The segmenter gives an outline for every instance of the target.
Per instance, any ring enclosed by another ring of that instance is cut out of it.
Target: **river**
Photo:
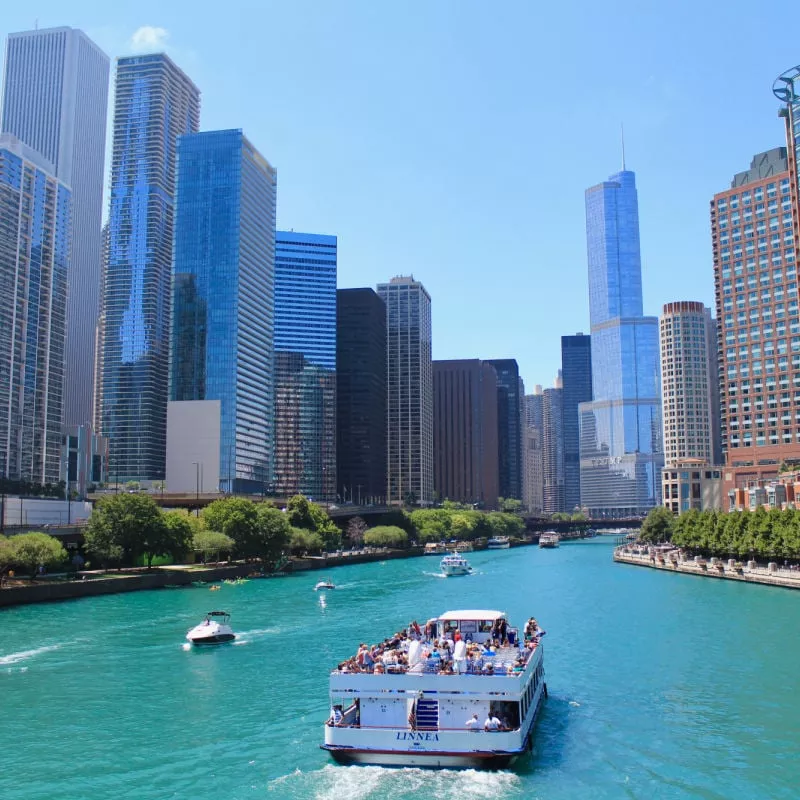
[[[312,590],[319,573],[250,582],[211,593],[205,588],[159,590],[0,610],[0,795],[4,800],[217,798],[225,800],[252,798],[540,798],[547,800],[566,798],[796,798],[800,793],[799,592],[674,574],[612,563],[611,539],[596,539],[542,551],[533,547],[469,554],[477,574],[462,578],[436,578],[438,558],[426,557],[339,568],[330,573],[339,588],[322,596]],[[537,726],[533,752],[513,772],[433,771],[335,766],[318,747],[327,710],[328,670],[364,641],[377,641],[415,618],[421,620],[459,606],[505,609],[516,624],[534,614],[548,632],[544,642],[549,697]],[[231,612],[237,644],[206,650],[185,650],[184,633],[215,606]]]

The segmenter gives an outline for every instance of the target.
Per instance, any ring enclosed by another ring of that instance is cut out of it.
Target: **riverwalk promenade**
[[[765,566],[754,561],[740,562],[733,559],[726,560],[715,558],[691,557],[676,549],[638,545],[623,545],[615,548],[613,558],[615,562],[661,570],[686,574],[796,589],[800,589],[800,571],[779,567],[775,561]]]

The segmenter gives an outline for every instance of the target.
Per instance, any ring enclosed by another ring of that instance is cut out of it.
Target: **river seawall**
[[[747,566],[739,564],[732,565],[719,559],[709,560],[680,559],[670,558],[670,554],[656,555],[628,551],[623,547],[617,547],[614,552],[613,558],[615,562],[686,574],[787,588],[800,589],[800,573],[782,569]]]

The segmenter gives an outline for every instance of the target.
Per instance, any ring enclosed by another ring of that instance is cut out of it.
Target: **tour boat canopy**
[[[446,612],[439,617],[439,621],[470,621],[474,620],[489,621],[505,618],[505,613],[500,611],[492,610],[457,610]]]

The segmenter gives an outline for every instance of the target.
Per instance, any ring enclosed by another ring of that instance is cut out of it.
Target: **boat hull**
[[[205,646],[222,644],[233,641],[236,639],[235,634],[221,634],[212,636],[200,638],[201,637],[193,638],[187,637],[191,644],[197,646]]]
[[[321,745],[322,749],[327,750],[336,762],[343,765],[368,765],[392,767],[445,768],[468,769],[506,769],[519,757],[520,753],[501,753],[480,755],[474,754],[439,752],[426,753],[370,750],[359,750],[347,748],[340,748]]]
[[[472,568],[466,567],[467,568],[457,567],[442,567],[442,572],[445,576],[449,577],[458,576],[464,576],[470,574]]]

